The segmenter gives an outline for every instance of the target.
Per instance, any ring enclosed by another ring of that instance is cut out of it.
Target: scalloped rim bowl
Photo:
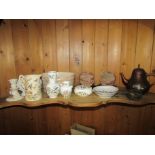
[[[116,94],[117,93],[119,89],[117,87],[113,86],[98,86],[93,88],[93,92],[97,95],[102,98],[110,98]]]
[[[82,86],[84,85],[79,85],[75,87],[74,92],[75,94],[79,96],[84,97],[88,96],[92,94],[92,87]]]

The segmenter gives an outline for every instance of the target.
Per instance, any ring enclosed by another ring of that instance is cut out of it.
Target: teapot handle
[[[122,72],[120,74],[122,81],[124,85],[127,85],[128,81],[128,78],[127,80]]]

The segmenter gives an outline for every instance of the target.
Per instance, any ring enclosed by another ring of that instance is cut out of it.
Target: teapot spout
[[[123,73],[120,73],[121,78],[124,85],[127,86],[128,82],[128,79],[126,79]]]

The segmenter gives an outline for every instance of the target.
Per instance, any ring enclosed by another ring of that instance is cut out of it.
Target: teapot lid
[[[134,73],[141,72],[141,73],[145,73],[146,74],[145,70],[142,68],[140,68],[140,64],[138,64],[138,67],[133,70]]]

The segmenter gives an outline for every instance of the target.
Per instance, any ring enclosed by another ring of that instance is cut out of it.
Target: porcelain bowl
[[[117,93],[119,89],[117,87],[113,86],[98,86],[93,88],[93,92],[97,95],[102,98],[110,98],[116,94]]]
[[[83,97],[90,96],[88,95],[92,94],[92,87],[88,87],[83,85],[79,85],[75,87],[74,91],[76,95]]]

